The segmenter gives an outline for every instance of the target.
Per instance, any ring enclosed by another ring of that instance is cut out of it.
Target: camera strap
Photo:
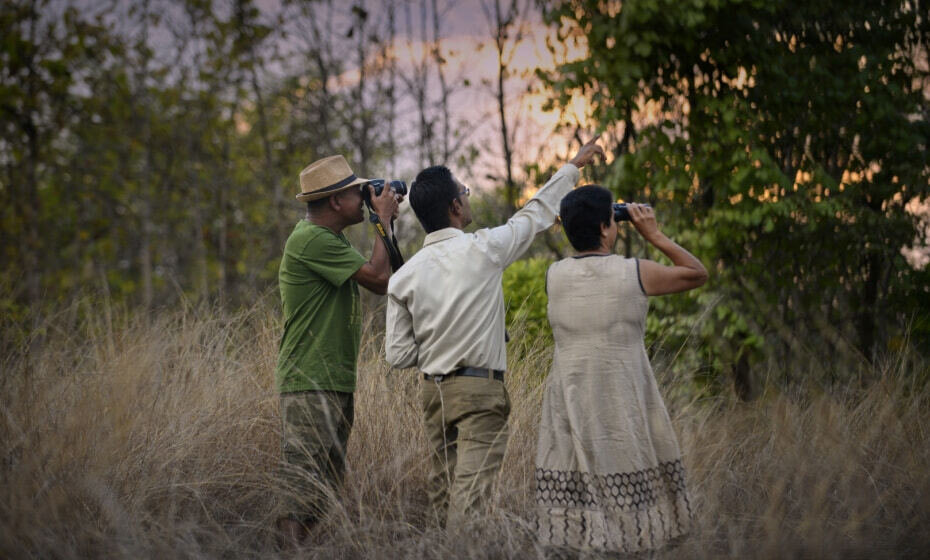
[[[392,228],[392,235],[388,236],[384,226],[369,200],[366,197],[365,202],[369,211],[369,220],[375,227],[375,229],[385,246],[387,250],[392,271],[396,272],[405,262],[397,243],[396,237],[393,233],[393,227]],[[393,226],[394,219],[391,220]]]

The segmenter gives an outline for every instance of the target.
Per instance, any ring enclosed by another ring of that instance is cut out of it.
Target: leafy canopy
[[[726,365],[749,353],[808,355],[826,347],[865,357],[897,347],[908,323],[918,337],[930,336],[924,317],[930,312],[927,269],[906,261],[902,248],[927,245],[925,217],[913,212],[930,190],[927,47],[930,37],[926,6],[916,1],[869,1],[643,0],[615,1],[576,0],[546,3],[546,20],[559,29],[561,41],[582,40],[589,54],[545,76],[562,104],[578,93],[590,99],[591,115],[602,128],[616,131],[615,159],[606,183],[624,198],[650,201],[656,206],[667,233],[712,265],[712,278],[706,290],[662,301],[655,311],[703,320],[700,341],[704,360]],[[718,307],[714,313],[703,313],[711,300]]]

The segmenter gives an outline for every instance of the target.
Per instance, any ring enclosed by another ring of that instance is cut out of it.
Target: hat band
[[[358,178],[353,174],[348,177],[338,182],[318,190],[305,192],[302,194],[313,194],[326,192],[338,189],[350,184]]]

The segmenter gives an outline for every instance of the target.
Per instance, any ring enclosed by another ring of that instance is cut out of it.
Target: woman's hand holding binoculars
[[[656,222],[654,209],[650,206],[636,203],[629,203],[627,207],[630,215],[631,221],[639,233],[648,241],[654,244],[657,240],[657,238],[661,233]]]

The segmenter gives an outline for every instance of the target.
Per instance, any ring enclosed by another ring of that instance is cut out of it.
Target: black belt
[[[443,379],[456,376],[460,376],[486,378],[492,378],[495,380],[503,382],[504,370],[490,370],[486,368],[465,367],[461,367],[447,374],[436,375],[424,374],[424,380],[433,380],[441,382]]]

